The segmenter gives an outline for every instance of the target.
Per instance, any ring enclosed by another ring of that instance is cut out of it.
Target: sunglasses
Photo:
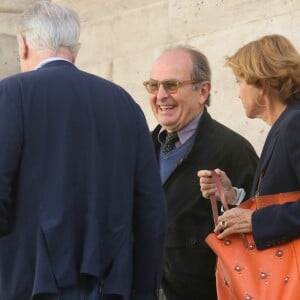
[[[170,94],[176,93],[180,87],[181,87],[188,84],[193,84],[200,83],[200,81],[188,80],[184,81],[172,80],[159,81],[153,80],[150,80],[143,82],[143,84],[148,92],[155,95],[157,94],[161,84],[162,85],[163,85],[164,90],[168,92]]]

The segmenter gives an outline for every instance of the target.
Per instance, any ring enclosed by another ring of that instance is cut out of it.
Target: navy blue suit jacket
[[[260,174],[266,167],[266,170],[259,188],[259,194],[264,195],[296,191],[300,191],[300,103],[289,105],[272,127],[267,137],[262,153],[256,174],[252,191],[253,196],[256,192]],[[300,200],[295,202],[286,204],[281,206],[275,205],[256,211],[253,215],[252,221],[254,238],[258,248],[261,249],[277,245],[300,237]]]
[[[37,70],[16,75],[0,81],[0,300],[27,300],[39,293],[58,293],[59,288],[76,285],[80,273],[86,273],[94,276],[104,283],[104,292],[122,295],[123,299],[156,299],[159,287],[165,231],[166,209],[153,147],[146,121],[140,108],[123,89],[110,82],[79,70],[71,63],[64,61],[54,61]]]

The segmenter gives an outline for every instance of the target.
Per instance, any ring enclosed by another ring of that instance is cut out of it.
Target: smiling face
[[[197,89],[194,88],[192,84],[189,84],[181,86],[176,93],[168,93],[161,83],[157,95],[149,94],[151,107],[155,117],[160,124],[169,132],[178,131],[185,127],[188,124],[203,110],[205,101],[209,95],[210,87],[210,83],[206,81]],[[153,67],[151,73],[151,79],[159,81],[172,80],[184,81],[191,80],[192,61],[189,53],[179,49],[174,49],[164,54],[158,58]]]

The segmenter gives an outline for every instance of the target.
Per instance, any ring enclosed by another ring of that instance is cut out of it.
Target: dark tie
[[[165,141],[162,147],[163,147],[162,150],[163,153],[166,154],[171,151],[175,149],[176,148],[175,143],[179,141],[179,138],[177,132],[173,132],[171,133],[167,133]]]

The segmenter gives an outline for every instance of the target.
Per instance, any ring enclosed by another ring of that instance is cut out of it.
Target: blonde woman
[[[226,66],[231,68],[239,86],[239,95],[248,118],[259,118],[272,126],[265,142],[253,184],[251,194],[266,195],[300,190],[300,57],[298,52],[289,40],[281,35],[268,35],[251,42],[242,47],[233,55],[226,58]],[[254,211],[236,207],[225,212],[218,220],[219,222],[215,229],[218,238],[222,239],[233,233],[242,233],[253,232],[254,239],[258,249],[264,249],[284,243],[300,237],[300,200],[282,205],[273,205]],[[207,198],[216,193],[216,187],[212,180],[210,170],[202,170],[198,172],[203,196]],[[217,170],[222,182],[228,202],[234,195],[230,181],[222,170]]]

